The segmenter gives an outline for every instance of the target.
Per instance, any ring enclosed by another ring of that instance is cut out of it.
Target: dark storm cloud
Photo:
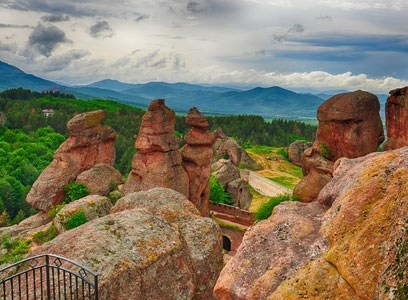
[[[19,29],[32,28],[34,28],[28,25],[24,25],[10,24],[0,24],[0,28],[8,28]]]
[[[332,34],[328,35],[324,34],[324,35],[301,37],[293,37],[288,40],[312,46],[334,48],[342,47],[349,51],[384,52],[401,52],[408,53],[408,35],[372,35],[370,34],[366,35],[358,34],[352,35]]]
[[[89,28],[89,32],[92,37],[97,38],[109,38],[113,36],[113,31],[111,27],[107,21],[97,21],[94,25]]]
[[[133,20],[136,22],[140,22],[149,18],[149,15],[145,14],[141,14],[137,13],[136,15],[138,16]]]
[[[28,45],[36,49],[43,55],[47,57],[51,56],[52,52],[61,44],[68,43],[72,42],[68,39],[67,39],[64,31],[57,27],[53,25],[46,26],[42,24],[38,24],[30,35],[28,41]]]
[[[199,2],[193,1],[189,1],[187,4],[187,8],[186,6],[187,11],[194,13],[199,13],[204,11],[204,9]]]
[[[291,26],[288,31],[290,33],[301,33],[305,31],[304,27],[300,24],[295,24]]]
[[[80,4],[82,4],[89,1],[74,1],[62,0],[56,1],[34,0],[16,0],[12,1],[8,0],[0,0],[0,6],[7,8],[12,9],[23,11],[28,11],[43,12],[53,14],[67,14],[80,17],[85,16],[91,16],[96,14],[97,12],[93,9],[88,6],[86,7]]]
[[[48,22],[52,23],[61,22],[69,21],[70,19],[68,15],[60,14],[56,14],[52,15],[46,15],[41,18],[42,21],[44,22]]]

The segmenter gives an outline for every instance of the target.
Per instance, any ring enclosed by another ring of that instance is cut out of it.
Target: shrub
[[[229,160],[228,159],[230,158],[228,153],[226,150],[223,154],[223,159]]]
[[[86,214],[83,212],[78,212],[76,213],[71,215],[68,219],[64,225],[64,227],[68,230],[73,229],[80,226],[84,224],[88,221]]]
[[[84,185],[80,183],[74,182],[69,182],[64,188],[64,203],[67,204],[75,200],[77,200],[89,195],[90,192],[88,188]]]
[[[58,206],[51,205],[51,208],[49,212],[48,210],[48,214],[51,218],[52,219],[56,218],[55,217],[58,213],[65,205],[66,204],[62,204],[60,205],[56,205]]]
[[[108,197],[113,205],[122,197],[121,193],[118,191],[113,191],[108,194]]]
[[[284,195],[280,195],[273,197],[271,197],[268,202],[263,203],[259,208],[254,214],[254,216],[257,222],[258,221],[263,220],[269,218],[272,214],[274,207],[283,202],[288,201],[296,201],[298,200],[294,198],[293,199],[291,195],[287,194],[282,194]]]
[[[209,197],[212,202],[217,203],[229,204],[229,205],[233,204],[233,202],[231,198],[231,195],[225,192],[223,186],[220,184],[215,176],[211,175],[210,180],[210,195]]]
[[[3,264],[12,262],[16,262],[23,259],[24,254],[25,254],[29,251],[31,242],[30,240],[22,239],[16,239],[12,241],[11,240],[9,235],[4,235],[1,240],[2,245],[6,250],[7,248],[7,253],[0,258],[0,264]]]
[[[327,146],[327,145],[323,143],[320,145],[321,153],[320,155],[325,158],[329,160],[331,160],[334,156],[330,151]]]
[[[37,244],[41,244],[52,240],[57,236],[57,232],[56,227],[52,225],[50,228],[44,231],[40,231],[34,234],[33,237],[33,241],[37,243]]]

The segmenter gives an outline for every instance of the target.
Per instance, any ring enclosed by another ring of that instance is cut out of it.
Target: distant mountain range
[[[79,99],[87,100],[95,98],[110,99],[142,108],[146,108],[151,100],[159,98],[166,98],[166,104],[178,112],[185,112],[191,107],[195,106],[205,113],[210,114],[252,114],[261,115],[267,118],[279,117],[284,118],[315,118],[319,105],[334,94],[326,91],[319,94],[303,93],[297,93],[277,86],[266,88],[257,87],[249,90],[245,90],[216,86],[208,86],[184,83],[151,82],[143,84],[132,84],[109,79],[100,81],[84,86],[67,86],[43,79],[25,72],[13,66],[0,61],[0,91],[8,89],[21,87],[37,91],[52,90],[58,90],[65,93],[72,93]],[[384,103],[387,95],[379,95],[380,102]]]

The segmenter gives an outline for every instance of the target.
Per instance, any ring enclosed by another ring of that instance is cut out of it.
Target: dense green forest
[[[69,134],[65,124],[77,113],[101,109],[105,110],[107,116],[104,124],[109,125],[118,132],[118,138],[116,142],[116,157],[115,166],[124,176],[130,171],[132,158],[134,154],[134,135],[138,133],[144,110],[109,100],[77,100],[74,96],[56,92],[39,93],[21,89],[14,89],[0,93],[0,112],[4,112],[7,117],[7,122],[0,132],[0,212],[7,211],[11,220],[16,222],[23,217],[32,214],[33,210],[25,204],[25,197],[32,184],[41,172],[51,161],[54,152]],[[267,122],[260,116],[241,115],[243,116],[216,117],[210,116],[208,120],[213,131],[220,126],[226,134],[233,137],[245,145],[266,145],[278,147],[287,146],[296,139],[313,139],[316,127],[295,121],[275,120]],[[176,130],[180,138],[189,128],[185,123],[185,117],[177,115]],[[42,109],[54,109],[54,115],[46,117],[43,113]]]

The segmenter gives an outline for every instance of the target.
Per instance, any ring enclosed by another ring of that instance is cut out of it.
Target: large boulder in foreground
[[[125,184],[124,189],[126,194],[137,191],[148,190],[155,187],[161,187],[170,188],[179,192],[188,197],[189,195],[189,179],[187,174],[182,165],[182,157],[178,150],[178,141],[177,137],[174,133],[174,128],[176,120],[175,112],[166,106],[164,99],[159,99],[151,102],[146,113],[143,116],[139,132],[135,144],[138,151],[134,156],[132,162],[132,169]]]
[[[295,188],[295,193],[302,202],[310,202],[316,200],[319,192],[330,179],[333,171],[330,167],[336,160],[342,157],[355,158],[377,151],[378,147],[384,140],[384,132],[381,119],[379,114],[380,106],[377,96],[364,91],[359,90],[354,92],[341,94],[336,95],[324,102],[318,109],[317,117],[319,122],[316,139],[311,150],[305,152],[302,161],[303,172],[305,176]],[[323,173],[320,165],[325,165]],[[326,163],[322,163],[322,159],[326,160]],[[309,190],[311,186],[313,190]]]
[[[388,138],[384,146],[384,150],[390,150],[400,148],[408,145],[408,86],[403,88],[397,89],[390,91],[390,95],[387,99],[385,110],[386,118],[387,138]]]
[[[189,199],[197,208],[203,216],[209,216],[210,212],[209,207],[209,200],[210,188],[209,181],[211,173],[211,168],[213,152],[212,146],[215,140],[214,134],[209,131],[209,125],[204,115],[202,115],[195,106],[189,110],[186,119],[186,124],[191,126],[191,130],[185,135],[184,140],[187,144],[180,150],[183,160],[183,165],[189,178]]]
[[[111,127],[100,124],[105,118],[105,112],[101,110],[89,112],[78,114],[68,122],[67,127],[70,133],[69,137],[55,152],[53,161],[41,174],[32,187],[25,200],[36,209],[44,211],[48,211],[52,205],[56,205],[62,203],[64,194],[64,186],[75,179],[79,174],[97,164],[104,163],[104,164],[113,165],[115,158],[115,149],[114,145],[117,134]]]
[[[318,202],[304,204],[278,205],[269,219],[253,226],[246,234],[236,256],[231,259],[223,270],[215,288],[217,299],[340,299],[405,299],[408,288],[408,146],[397,150],[381,153],[375,153],[356,159],[341,158],[336,164],[333,180],[325,186],[319,195]],[[299,245],[304,245],[307,238],[308,244],[315,246],[303,251],[294,251],[289,242],[291,239],[298,241]],[[317,207],[327,207],[323,217],[311,217],[309,212]],[[305,256],[312,249],[316,250],[311,255]],[[267,264],[275,258],[275,264]],[[282,269],[287,271],[282,277]],[[281,238],[275,238],[279,233]],[[318,226],[320,230],[316,233]]]
[[[209,218],[202,218],[192,203],[181,194],[169,189],[158,188],[145,192],[131,193],[117,202],[110,215],[91,221],[75,229],[65,232],[53,240],[33,250],[29,255],[44,253],[52,253],[72,259],[88,267],[99,274],[99,299],[125,300],[130,299],[213,299],[212,290],[222,266],[222,233],[217,224]]]

